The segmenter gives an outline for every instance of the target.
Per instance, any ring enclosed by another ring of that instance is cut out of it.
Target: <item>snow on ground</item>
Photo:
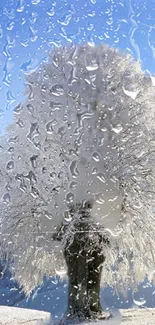
[[[51,325],[56,324],[56,322],[52,322],[50,313],[28,309],[24,309],[20,308],[4,306],[0,306],[0,325],[26,325]],[[81,324],[83,325],[121,325],[119,324],[126,325],[155,325],[155,309],[143,309],[123,309],[118,312],[113,314],[113,318],[105,321],[91,322],[85,322]]]
[[[33,325],[41,325],[46,324],[50,322],[50,314],[48,313],[34,310],[18,308],[5,306],[0,306],[0,325],[20,325],[24,324]]]

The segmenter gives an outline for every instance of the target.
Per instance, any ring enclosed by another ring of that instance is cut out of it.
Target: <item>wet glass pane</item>
[[[154,293],[155,231],[154,217],[155,205],[155,129],[154,125],[155,71],[154,19],[155,7],[154,1],[141,0],[115,1],[90,0],[86,1],[61,0],[57,1],[30,0],[8,1],[0,0],[0,147],[0,278],[0,305],[29,308],[51,312],[52,320],[60,320],[65,315],[61,323],[73,321],[105,319],[110,317],[110,321],[126,323],[129,318],[147,320],[152,314],[145,315],[143,308],[155,307]]]

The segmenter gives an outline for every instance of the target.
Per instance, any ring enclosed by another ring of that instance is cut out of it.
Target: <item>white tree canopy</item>
[[[2,252],[6,251],[12,254],[14,261],[13,267],[15,271],[15,275],[28,294],[42,280],[44,273],[52,276],[64,263],[61,252],[60,244],[51,240],[54,229],[64,220],[68,225],[68,229],[73,227],[73,221],[67,213],[70,204],[76,204],[89,199],[94,203],[91,212],[92,220],[98,223],[111,238],[111,248],[106,248],[107,258],[104,264],[103,277],[103,282],[125,290],[130,285],[135,286],[148,274],[152,280],[155,260],[155,220],[154,216],[155,188],[155,128],[154,124],[155,112],[154,105],[155,91],[150,78],[142,72],[140,64],[129,55],[120,52],[103,44],[98,46],[82,45],[59,48],[51,52],[48,63],[41,66],[38,71],[26,77],[27,100],[14,108],[14,122],[7,128],[6,136],[1,138],[0,189],[1,225],[1,242]]]

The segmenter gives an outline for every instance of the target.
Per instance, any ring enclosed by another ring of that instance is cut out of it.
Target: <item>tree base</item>
[[[68,313],[67,312],[57,325],[62,325],[77,324],[87,322],[97,321],[95,322],[102,320],[107,320],[111,318],[112,316],[113,315],[108,312],[101,311],[99,312],[95,312],[89,311],[89,316],[87,317],[81,312],[72,315]]]

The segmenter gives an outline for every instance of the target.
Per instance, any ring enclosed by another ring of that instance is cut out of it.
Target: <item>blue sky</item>
[[[24,75],[36,69],[42,61],[46,60],[48,51],[53,47],[69,43],[77,43],[84,42],[99,43],[104,42],[115,47],[128,51],[137,59],[141,60],[143,69],[155,74],[155,0],[52,0],[6,0],[1,0],[0,5],[0,133],[3,130],[5,125],[11,121],[12,115],[12,108],[23,99],[24,79]]]

